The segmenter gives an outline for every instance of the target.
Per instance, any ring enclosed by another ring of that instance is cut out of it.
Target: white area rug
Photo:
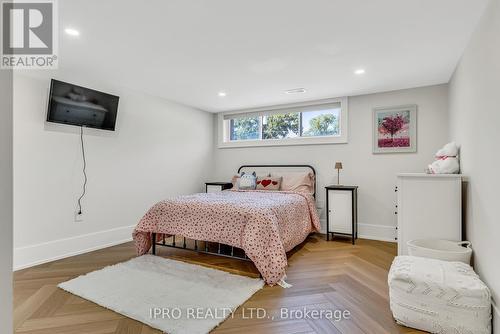
[[[264,282],[260,279],[256,279],[232,274],[222,271],[150,255],[146,255],[99,270],[60,284],[60,288],[119,313],[171,334],[190,334],[207,333],[231,315],[230,311],[235,309],[264,286]]]

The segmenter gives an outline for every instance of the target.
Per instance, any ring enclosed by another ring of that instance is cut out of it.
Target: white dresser
[[[462,241],[462,176],[457,174],[447,174],[439,175],[406,173],[397,175],[397,203],[398,229],[398,255],[407,255],[407,245],[408,240],[427,238],[442,239],[458,241]]]

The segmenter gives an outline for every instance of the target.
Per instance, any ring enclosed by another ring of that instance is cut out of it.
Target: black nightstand
[[[227,189],[231,189],[233,186],[231,182],[207,182],[205,183],[206,187],[206,191],[207,193],[214,192],[219,192]]]
[[[333,185],[325,187],[326,191],[327,225],[327,242],[330,238],[330,234],[334,235],[351,236],[353,246],[358,233],[357,222],[357,192],[358,186]]]

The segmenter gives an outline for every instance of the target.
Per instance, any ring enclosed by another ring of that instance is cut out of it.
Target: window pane
[[[299,136],[299,125],[300,113],[288,113],[286,114],[274,114],[266,116],[263,116],[263,129],[262,139],[274,139],[293,138]]]
[[[308,111],[302,113],[302,137],[325,136],[333,136],[340,135],[340,116],[341,108],[333,108],[331,109],[326,109],[315,111]]]
[[[230,119],[230,141],[243,140],[254,140],[259,139],[259,131],[260,127],[259,125],[260,117],[249,117],[245,118]]]

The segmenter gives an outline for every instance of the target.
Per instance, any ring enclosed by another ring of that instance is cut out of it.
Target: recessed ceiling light
[[[81,33],[77,30],[72,28],[66,28],[65,31],[66,34],[72,36],[79,36],[80,34]]]
[[[361,75],[365,73],[365,69],[358,69],[353,72],[357,75]]]
[[[218,94],[219,97],[226,97],[227,95],[228,94],[224,91],[220,91]]]
[[[286,94],[296,94],[308,92],[307,91],[305,88],[296,88],[294,89],[290,89],[285,91]]]

